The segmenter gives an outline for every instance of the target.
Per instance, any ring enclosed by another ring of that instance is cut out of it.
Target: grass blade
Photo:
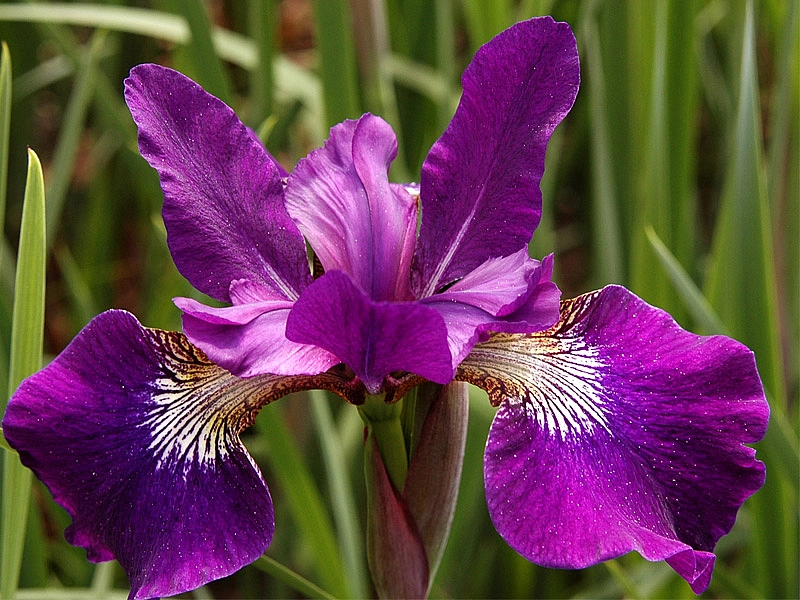
[[[212,32],[212,26],[206,13],[204,3],[200,0],[180,0],[172,3],[176,11],[181,13],[185,18],[191,32],[191,41],[188,47],[188,54],[193,66],[194,79],[199,83],[210,93],[218,97],[230,106],[233,98],[231,83],[217,54],[214,47]]]
[[[41,368],[43,335],[46,250],[45,221],[45,198],[44,183],[41,165],[35,153],[29,149],[29,164],[22,218],[15,288],[9,380],[9,397],[24,378]],[[4,457],[2,518],[0,541],[0,597],[13,598],[17,588],[23,548],[31,486],[30,471],[22,466],[14,453],[7,453]]]
[[[48,184],[47,206],[47,216],[48,246],[52,244],[62,212],[64,204],[72,177],[89,105],[94,89],[95,68],[105,37],[105,32],[97,32],[93,37],[88,50],[83,59],[65,114],[61,130],[54,153],[51,178]]]
[[[9,142],[12,93],[12,71],[10,54],[7,46],[3,41],[0,56],[0,240],[4,231],[4,223],[6,204]]]
[[[340,549],[347,578],[351,585],[350,594],[354,597],[364,597],[368,596],[367,575],[364,567],[363,536],[361,525],[356,513],[352,491],[354,487],[346,469],[347,462],[342,441],[335,426],[326,393],[319,390],[308,392],[315,429],[318,435],[328,481],[333,514],[337,529]]]
[[[253,40],[257,51],[257,65],[251,72],[248,116],[251,124],[259,126],[274,113],[274,79],[273,58],[276,53],[276,31],[278,6],[274,0],[250,0],[247,5],[248,15],[248,32]]]
[[[313,5],[318,38],[320,73],[325,101],[325,113],[326,123],[330,127],[346,119],[354,119],[359,117],[361,113],[360,107],[356,61],[352,28],[348,26],[350,18],[348,2],[341,0],[316,0]],[[368,55],[365,59],[376,58]]]
[[[269,556],[264,555],[255,562],[254,566],[274,577],[293,589],[299,592],[305,597],[317,600],[331,600],[335,597],[326,592],[318,586]]]
[[[761,146],[762,139],[752,3],[748,7],[739,79],[739,100],[730,143],[731,155],[710,260],[709,274],[705,288],[705,295],[734,336],[756,352],[765,386],[773,398],[783,403],[784,395],[780,353],[778,349],[776,314],[777,309],[770,216]]]
[[[608,132],[610,128],[606,118],[607,111],[604,81],[602,75],[603,70],[599,48],[597,27],[593,20],[589,18],[585,20],[584,39],[587,47],[588,71],[588,81],[591,91],[589,101],[593,134],[591,138],[591,153],[593,168],[593,192],[595,215],[593,222],[594,229],[593,234],[594,252],[597,257],[593,266],[595,277],[600,284],[625,282],[623,241],[618,215],[622,214],[617,205],[614,175],[612,169]]]
[[[256,428],[268,443],[271,469],[277,479],[297,530],[298,547],[302,546],[309,554],[322,585],[337,597],[349,596],[349,585],[345,576],[333,527],[321,495],[294,440],[289,436],[283,415],[283,406],[276,404],[261,412],[256,422]]]
[[[645,232],[646,236],[679,296],[697,325],[704,334],[720,334],[727,335],[727,329],[697,286],[676,258],[661,240],[651,226],[645,226]]]

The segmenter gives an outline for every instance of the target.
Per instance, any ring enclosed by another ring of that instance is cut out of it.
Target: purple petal
[[[561,322],[547,332],[526,336],[497,335],[474,349],[456,376],[486,388],[494,405],[500,405],[489,435],[484,464],[487,501],[495,526],[508,543],[529,560],[545,566],[579,568],[635,550],[649,560],[666,560],[699,593],[709,585],[716,541],[732,528],[740,505],[764,483],[764,466],[744,444],[759,441],[765,433],[769,411],[751,351],[736,341],[721,336],[701,337],[682,330],[666,313],[648,305],[622,287],[611,287],[562,303]]]
[[[494,332],[517,333],[530,333],[542,330],[556,323],[559,317],[559,308],[561,292],[552,280],[554,260],[554,255],[550,254],[544,258],[532,274],[528,294],[524,301],[514,306],[512,310],[501,319],[484,328]]]
[[[231,280],[244,279],[258,282],[283,299],[294,299],[310,281],[305,242],[284,208],[281,170],[251,131],[243,125],[229,107],[178,72],[155,65],[141,65],[134,68],[125,84],[125,97],[139,131],[140,153],[159,173],[165,198],[163,212],[171,253],[180,272],[199,290],[219,300],[227,301]]]
[[[286,207],[315,252],[326,271],[339,270],[348,274],[358,286],[375,301],[410,300],[409,272],[417,225],[416,206],[414,199],[402,186],[388,184],[388,169],[397,153],[397,142],[391,127],[380,118],[368,114],[355,121],[347,121],[332,128],[329,139],[324,146],[300,161],[289,179],[286,190]]]
[[[487,336],[487,332],[530,333],[548,328],[558,319],[560,292],[555,284],[551,282],[553,261],[552,254],[541,262],[528,258],[526,248],[512,255],[501,259],[490,259],[444,292],[422,299],[420,303],[437,311],[445,321],[448,332],[448,341],[455,366],[463,360],[479,340]]]
[[[341,271],[330,271],[309,286],[294,305],[287,322],[286,335],[290,340],[305,344],[314,344],[334,354],[358,376],[370,393],[378,393],[385,377],[396,371],[410,372],[438,383],[448,383],[454,373],[447,341],[447,333],[444,322],[436,311],[414,302],[373,302]]]
[[[328,352],[314,345],[300,344],[289,340],[285,337],[286,321],[293,305],[291,301],[263,299],[256,295],[246,296],[255,286],[249,282],[237,282],[231,292],[234,302],[246,300],[246,303],[220,308],[210,307],[188,298],[177,298],[173,301],[183,312],[183,328],[188,338],[214,362],[240,378],[263,374],[290,375],[310,375],[323,372],[341,361]]]
[[[506,257],[489,259],[443,292],[432,297],[445,302],[459,302],[474,306],[494,316],[504,316],[513,312],[525,302],[529,294],[530,280],[540,263],[533,259],[529,258],[527,248],[522,248],[517,252]]]
[[[571,108],[579,86],[579,64],[575,39],[566,23],[556,23],[548,16],[520,23],[501,33],[478,51],[462,77],[463,96],[452,122],[432,148],[423,165],[421,176],[422,223],[414,260],[412,287],[418,297],[429,296],[442,287],[463,276],[491,257],[509,255],[528,243],[541,217],[541,193],[539,185],[544,168],[546,145],[554,129]]]
[[[209,361],[180,334],[143,328],[130,313],[110,311],[97,316],[48,367],[24,381],[11,400],[3,423],[4,433],[21,458],[49,488],[55,500],[65,508],[74,520],[65,533],[69,542],[87,549],[88,558],[94,562],[117,559],[130,577],[132,599],[174,595],[228,575],[262,555],[272,539],[274,524],[271,497],[258,469],[239,439],[239,432],[251,423],[260,407],[287,391],[291,379],[271,377],[237,379]]]

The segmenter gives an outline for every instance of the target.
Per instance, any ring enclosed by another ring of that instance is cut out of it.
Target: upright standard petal
[[[454,117],[444,134],[433,146],[422,167],[420,186],[422,222],[415,254],[412,287],[418,297],[429,296],[442,287],[463,276],[490,258],[509,255],[528,243],[541,217],[541,191],[539,186],[544,168],[546,146],[553,131],[572,106],[579,86],[579,63],[575,39],[567,23],[556,23],[549,16],[518,23],[497,36],[478,51],[462,76],[463,94]]]
[[[347,273],[373,301],[410,300],[409,272],[417,225],[415,199],[401,186],[391,185],[388,180],[388,170],[397,153],[396,137],[390,126],[378,117],[366,113],[357,121],[346,121],[333,127],[324,146],[300,161],[288,181],[286,191],[286,206],[326,270],[339,270]]]
[[[457,377],[486,388],[494,405],[500,406],[489,435],[484,464],[487,501],[494,525],[509,544],[529,560],[545,566],[579,568],[635,550],[649,560],[665,560],[699,593],[708,586],[713,568],[715,543],[732,528],[740,505],[764,483],[764,466],[746,444],[760,441],[766,430],[769,411],[752,353],[738,342],[721,336],[701,337],[682,330],[666,313],[647,304],[623,288],[611,287],[562,303],[561,320],[548,331],[528,336],[500,334],[477,346],[461,366]]]
[[[148,64],[135,67],[125,83],[125,99],[139,128],[140,153],[159,173],[165,198],[163,212],[170,250],[177,267],[195,288],[219,300],[229,301],[229,284],[238,278],[256,281],[271,290],[276,299],[295,299],[310,280],[305,242],[284,208],[281,170],[253,133],[242,124],[231,108],[180,73],[164,67]]]
[[[454,374],[445,325],[440,315],[435,311],[416,302],[375,302],[365,295],[346,274],[340,271],[329,271],[310,285],[295,304],[287,320],[286,335],[289,340],[304,344],[314,344],[334,354],[357,375],[368,391],[373,395],[380,391],[385,378],[395,372],[409,372],[438,383],[448,383]]]
[[[10,401],[3,423],[4,433],[24,463],[48,486],[55,500],[65,508],[74,520],[65,533],[69,542],[87,549],[88,558],[94,562],[117,559],[130,578],[132,599],[175,595],[227,575],[258,558],[271,542],[274,526],[271,497],[258,469],[237,435],[252,422],[258,410],[267,402],[299,387],[300,379],[269,377],[238,379],[210,362],[180,334],[143,328],[130,313],[112,310],[97,316],[49,366],[23,382]]]

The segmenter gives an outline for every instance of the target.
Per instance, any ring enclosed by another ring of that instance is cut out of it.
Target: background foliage
[[[231,104],[287,167],[323,141],[330,125],[368,110],[385,117],[398,133],[401,152],[392,174],[396,181],[414,180],[427,150],[447,125],[458,99],[460,74],[479,45],[516,21],[543,13],[570,22],[578,39],[584,77],[577,104],[551,141],[544,183],[545,218],[531,245],[534,257],[556,250],[557,280],[567,297],[615,281],[668,310],[686,327],[702,333],[726,332],[754,348],[773,411],[768,435],[757,448],[768,469],[767,485],[744,505],[733,532],[721,542],[709,597],[798,597],[798,395],[800,270],[800,11],[797,0],[730,1],[520,0],[158,0],[124,3],[110,0],[96,3],[0,2],[0,38],[7,42],[0,82],[0,166],[8,168],[7,204],[3,169],[0,179],[0,394],[37,367],[43,305],[35,284],[47,279],[44,327],[44,361],[62,349],[90,318],[109,306],[130,309],[148,326],[179,329],[179,314],[170,297],[196,294],[175,270],[165,244],[157,176],[137,154],[135,128],[122,101],[122,81],[133,64],[150,61],[176,67]],[[362,596],[370,593],[364,562],[361,427],[354,409],[320,395],[289,398],[267,408],[246,440],[271,485],[277,512],[277,534],[266,559],[186,597]],[[493,410],[477,391],[472,403],[465,468],[452,536],[432,592],[436,597],[693,597],[690,589],[664,564],[650,564],[635,554],[580,572],[541,569],[516,556],[493,531],[484,506],[481,457]],[[125,597],[126,578],[114,563],[95,566],[62,539],[67,517],[41,485],[20,473],[15,454],[4,451],[0,594],[8,598],[20,582],[19,598]],[[46,221],[35,154],[28,169],[27,145],[41,156],[46,192]],[[21,236],[24,197],[29,234]]]

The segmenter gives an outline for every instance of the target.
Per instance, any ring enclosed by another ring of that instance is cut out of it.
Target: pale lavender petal
[[[139,131],[139,146],[142,155],[159,173],[165,198],[163,212],[170,250],[180,272],[199,290],[219,300],[228,301],[229,284],[235,279],[247,279],[262,284],[284,299],[294,299],[310,281],[305,243],[297,228],[286,212],[283,201],[282,171],[250,129],[244,126],[229,107],[182,74],[161,66],[149,64],[135,67],[125,83],[125,97]]]
[[[506,541],[527,559],[545,566],[579,568],[635,550],[649,560],[666,560],[699,593],[709,585],[714,559],[713,550],[718,539],[732,528],[740,505],[764,483],[764,466],[746,444],[757,442],[765,433],[769,411],[752,353],[738,342],[721,336],[701,337],[682,330],[666,313],[648,305],[622,287],[611,287],[562,303],[561,321],[549,331],[528,336],[499,334],[476,346],[461,366],[457,377],[486,388],[494,405],[500,405],[489,435],[484,464],[487,501],[494,524]]]
[[[558,320],[560,292],[552,280],[553,255],[549,255],[541,262],[528,258],[526,248],[517,253],[502,259],[490,259],[485,263],[444,292],[419,300],[420,303],[437,311],[444,319],[448,332],[448,340],[455,367],[463,360],[477,342],[488,337],[489,332],[528,333],[540,331],[553,325]]]
[[[517,333],[529,333],[542,330],[555,324],[559,317],[559,311],[561,292],[552,280],[554,260],[552,253],[544,258],[531,276],[529,292],[524,302],[514,307],[513,311],[503,316],[500,321],[496,321],[487,329],[494,332]]]
[[[285,338],[286,321],[294,303],[288,301],[264,300],[220,308],[210,307],[189,298],[177,298],[173,301],[183,312],[183,329],[189,339],[206,353],[212,361],[240,377],[249,377],[262,374],[291,375],[311,375],[323,372],[339,362],[335,356],[315,345],[300,344]]]
[[[380,118],[368,114],[355,121],[347,121],[332,128],[329,139],[324,146],[300,161],[288,181],[286,191],[286,207],[313,249],[326,271],[340,270],[348,274],[359,287],[375,301],[410,300],[409,272],[417,225],[416,202],[403,186],[388,184],[388,167],[397,154],[397,140],[390,126]]]
[[[427,296],[468,273],[489,258],[511,254],[528,243],[541,217],[541,193],[539,185],[544,168],[546,145],[554,129],[571,108],[579,86],[579,63],[575,39],[566,23],[556,23],[548,16],[516,24],[497,36],[478,51],[462,77],[463,95],[452,122],[431,150],[423,165],[420,184],[422,222],[414,260],[412,287],[417,297]]]
[[[4,433],[23,461],[48,486],[55,500],[67,510],[73,521],[65,533],[68,541],[87,550],[88,559],[96,562],[117,559],[130,578],[132,599],[175,595],[228,575],[258,558],[270,544],[274,528],[272,500],[259,471],[238,437],[264,404],[293,390],[293,378],[264,377],[240,380],[211,363],[180,334],[143,328],[130,313],[110,311],[97,316],[49,366],[23,382],[10,401],[3,423]]]
[[[370,393],[378,393],[385,377],[396,371],[412,373],[438,383],[448,383],[454,373],[447,341],[447,333],[444,322],[436,311],[414,302],[376,302],[368,298],[342,271],[329,271],[306,289],[294,306],[287,321],[286,336],[295,342],[316,345],[334,354],[358,376]]]
[[[439,301],[465,303],[479,308],[493,316],[504,316],[513,312],[523,304],[529,294],[529,286],[531,278],[540,265],[539,261],[530,258],[526,247],[506,257],[489,259],[444,291],[433,297]]]

